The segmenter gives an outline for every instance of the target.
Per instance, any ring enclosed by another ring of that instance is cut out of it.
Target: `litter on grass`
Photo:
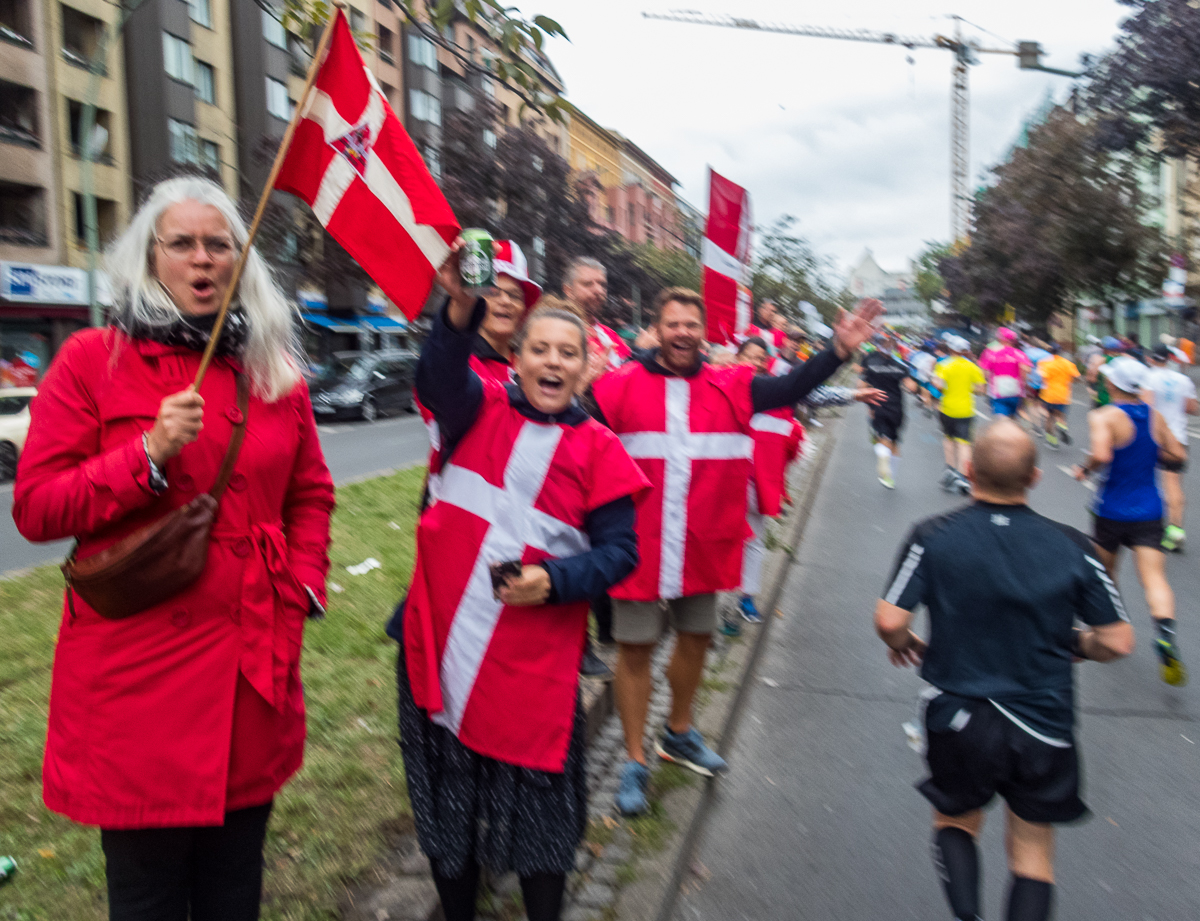
[[[346,570],[353,575],[363,575],[372,570],[382,568],[382,564],[374,557],[365,559],[362,563],[346,567]]]

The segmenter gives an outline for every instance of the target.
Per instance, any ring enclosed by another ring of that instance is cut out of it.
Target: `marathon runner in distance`
[[[1089,412],[1090,455],[1073,472],[1081,482],[1091,472],[1107,465],[1107,472],[1093,505],[1094,525],[1093,537],[1110,576],[1116,582],[1120,547],[1131,547],[1139,578],[1158,631],[1156,647],[1161,663],[1161,677],[1167,683],[1178,687],[1187,683],[1187,672],[1180,659],[1176,638],[1175,597],[1167,579],[1163,546],[1163,504],[1155,479],[1155,469],[1160,459],[1172,462],[1186,461],[1186,454],[1160,412],[1142,402],[1139,396],[1148,369],[1130,356],[1118,356],[1100,369],[1113,404]]]
[[[909,359],[909,363],[913,370],[912,378],[919,386],[919,398],[926,415],[932,416],[933,412],[934,400],[940,396],[932,387],[932,375],[933,369],[939,359],[936,353],[938,348],[937,343],[931,340],[925,340],[919,350],[915,351]]]
[[[1188,416],[1200,413],[1195,384],[1188,376],[1168,366],[1172,351],[1166,344],[1160,344],[1148,356],[1150,370],[1143,382],[1142,399],[1161,413],[1186,454],[1188,446]],[[1186,461],[1168,461],[1159,459],[1164,498],[1167,506],[1167,522],[1162,547],[1171,552],[1182,552],[1186,534],[1184,526],[1185,497],[1183,483]]]
[[[979,440],[968,470],[975,499],[969,506],[917,523],[902,548],[884,596],[876,605],[875,626],[895,666],[921,665],[921,676],[933,686],[926,694],[925,723],[929,777],[917,787],[933,806],[933,854],[952,914],[959,921],[978,921],[982,916],[978,838],[984,823],[984,809],[998,793],[1006,802],[1006,840],[1010,875],[1007,921],[1046,921],[1051,915],[1054,881],[1054,824],[1076,821],[1088,811],[1079,796],[1080,764],[1074,734],[1074,659],[1109,660],[1131,654],[1135,640],[1116,589],[1085,534],[1034,513],[1025,499],[1039,477],[1035,443],[1014,422],[1004,419],[990,425]],[[929,611],[929,639],[924,641],[911,630],[913,610],[922,603]]]
[[[978,364],[986,372],[988,380],[988,393],[991,398],[991,408],[994,415],[1012,417],[1016,416],[1025,393],[1026,379],[1031,363],[1026,354],[1017,347],[1017,335],[1011,330],[1001,326],[996,333],[997,343],[991,345],[981,354]]]
[[[1060,348],[1055,342],[1049,345],[1049,357],[1039,361],[1037,367],[1042,383],[1040,398],[1046,411],[1044,424],[1046,443],[1057,450],[1059,440],[1068,445],[1072,444],[1067,421],[1073,381],[1081,375],[1075,363],[1060,354]]]
[[[949,355],[934,367],[933,384],[941,393],[939,404],[939,416],[943,433],[944,456],[946,465],[940,482],[944,490],[966,494],[970,491],[966,478],[966,467],[971,457],[971,439],[975,413],[975,394],[983,393],[987,382],[982,369],[967,357],[971,348],[967,340],[956,335],[946,335],[943,341]]]
[[[904,423],[902,387],[914,392],[917,386],[910,375],[908,366],[892,353],[890,341],[885,334],[877,334],[875,338],[876,349],[865,355],[860,364],[862,380],[866,386],[883,391],[886,395],[884,401],[868,408],[873,445],[876,456],[876,471],[880,483],[887,489],[895,489],[893,459],[899,457],[900,434]]]

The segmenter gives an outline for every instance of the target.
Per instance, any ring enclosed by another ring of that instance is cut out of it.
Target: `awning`
[[[377,332],[388,333],[395,333],[407,331],[407,324],[391,317],[371,316],[359,318],[361,325],[366,328],[371,329]]]
[[[302,315],[302,319],[307,323],[327,329],[335,333],[347,333],[356,334],[362,331],[359,325],[347,319],[307,313]]]

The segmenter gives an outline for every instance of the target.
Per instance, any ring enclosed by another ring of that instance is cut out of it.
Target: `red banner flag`
[[[329,50],[311,90],[303,101],[295,134],[274,187],[296,194],[310,205],[321,223],[410,319],[419,314],[459,227],[451,208],[360,55],[342,9],[337,9]]]
[[[703,273],[702,290],[707,312],[707,337],[711,342],[730,343],[743,334],[751,322],[750,259],[752,224],[750,202],[748,192],[710,169],[710,185],[709,208],[702,251]]]

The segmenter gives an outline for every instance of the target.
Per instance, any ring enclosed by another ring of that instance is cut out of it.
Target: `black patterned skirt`
[[[407,777],[408,791],[421,848],[444,877],[460,877],[471,860],[499,873],[514,872],[520,876],[571,871],[587,822],[587,788],[584,714],[577,698],[574,724],[563,773],[552,773],[528,769],[481,755],[466,747],[447,729],[430,721],[427,712],[415,704],[407,672],[402,638],[397,662],[400,744]],[[400,632],[394,629],[401,617],[393,619],[392,636]]]

